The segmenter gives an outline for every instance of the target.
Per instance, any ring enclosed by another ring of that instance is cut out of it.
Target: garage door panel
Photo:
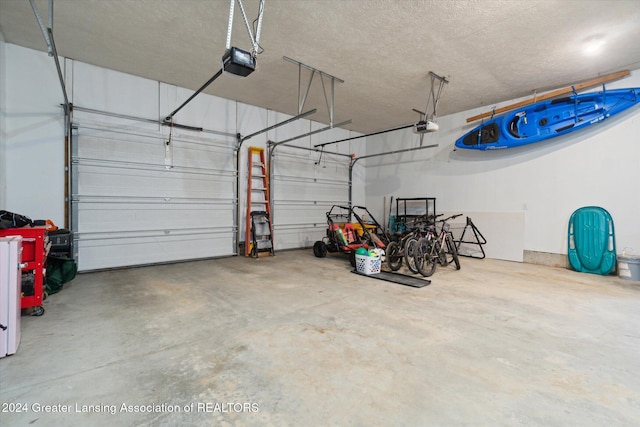
[[[212,228],[233,229],[233,207],[232,203],[213,205],[191,203],[177,204],[169,203],[165,204],[155,203],[150,204],[136,203],[96,203],[84,202],[79,211],[79,226],[78,233],[98,233],[141,232],[159,230],[163,231],[190,230],[194,228]]]
[[[348,189],[346,186],[324,185],[312,185],[303,183],[299,184],[287,183],[288,184],[275,185],[274,202],[276,205],[280,202],[300,201],[321,202],[332,203],[336,201],[346,200],[345,194]]]
[[[321,159],[319,166],[315,164],[318,159],[309,159],[298,157],[293,159],[278,157],[276,160],[277,165],[274,170],[275,175],[283,177],[298,177],[304,179],[327,179],[340,180],[344,183],[344,179],[348,178],[348,159],[343,159],[344,164],[327,163],[323,167]]]
[[[95,133],[89,133],[84,129],[82,137],[82,145],[77,152],[80,159],[97,160],[107,160],[110,162],[117,162],[151,164],[164,164],[165,150],[164,145],[160,139],[156,138],[150,138],[138,139],[132,135],[127,135],[127,139],[122,139],[123,135],[119,138],[112,134],[107,134],[103,132]]]
[[[315,226],[309,225],[305,226],[295,225],[290,226],[285,226],[275,227],[274,230],[275,239],[274,244],[276,248],[281,249],[307,248],[313,246],[314,242],[321,239],[325,234],[326,226],[322,225]]]
[[[235,170],[235,165],[234,144],[217,140],[213,142],[217,145],[211,145],[212,140],[205,144],[179,141],[174,141],[172,148],[173,167],[187,167],[195,169],[212,170]]]
[[[82,122],[76,125],[78,134],[73,137],[72,165],[73,169],[72,200],[75,251],[80,271],[187,260],[235,254],[235,161],[232,138],[204,134],[197,136],[174,133],[170,145],[166,145],[168,129],[161,127],[140,126],[134,129],[129,120],[121,123],[109,123],[110,129],[99,129],[96,123],[83,127]]]
[[[203,229],[196,229],[192,230],[186,230],[181,233],[176,232],[168,235],[149,232],[147,236],[140,236],[138,232],[132,237],[127,237],[125,232],[108,237],[103,235],[85,235],[76,243],[78,250],[82,255],[78,260],[78,270],[83,271],[139,265],[225,256],[229,254],[229,243],[233,238],[234,234],[228,230],[210,231]]]
[[[224,141],[214,140],[207,143],[199,142],[182,141],[173,139],[168,150],[165,139],[157,136],[152,138],[128,135],[121,135],[125,140],[106,133],[87,134],[83,131],[81,148],[79,147],[77,157],[84,161],[99,161],[118,164],[137,165],[141,167],[149,166],[199,169],[208,170],[234,170],[235,164],[235,157],[233,153],[233,144]],[[169,159],[170,164],[166,164]]]
[[[300,224],[308,225],[309,224],[326,224],[326,213],[330,208],[326,208],[318,206],[304,207],[280,204],[275,219],[275,224],[287,225]]]
[[[273,182],[274,220],[275,249],[285,249],[312,246],[314,242],[321,239],[326,233],[327,222],[326,215],[333,204],[348,205],[349,158],[324,153],[320,159],[320,152],[299,150],[284,149],[275,159]]]
[[[177,170],[145,170],[138,167],[127,168],[122,166],[111,166],[92,164],[82,164],[77,167],[82,179],[78,185],[79,194],[90,196],[115,197],[155,197],[164,199],[183,198],[215,198],[229,196],[235,182],[235,178],[230,173],[222,174],[218,172],[181,172]]]

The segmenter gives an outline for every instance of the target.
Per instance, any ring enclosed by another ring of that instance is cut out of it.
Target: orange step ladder
[[[255,258],[268,255],[273,256],[274,254],[273,236],[271,220],[271,213],[269,197],[269,185],[266,167],[264,148],[252,146],[248,148],[248,176],[247,195],[245,233],[245,256],[251,256]]]

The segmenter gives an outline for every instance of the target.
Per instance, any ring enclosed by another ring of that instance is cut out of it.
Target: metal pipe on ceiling
[[[338,127],[346,125],[351,123],[352,121],[350,118],[349,120],[339,123],[335,125],[330,125],[326,127],[300,135],[282,141],[276,142],[271,142],[274,147],[283,144],[299,139],[329,130]],[[317,149],[313,151],[318,151]]]
[[[320,144],[316,144],[315,147],[322,147],[328,145],[357,139],[376,135],[395,131],[404,129],[409,128],[414,126],[414,124],[411,124],[376,132],[368,134],[356,136],[339,140],[324,143]]]
[[[354,158],[353,163],[355,164],[357,160],[359,160],[373,157],[377,157],[385,155],[389,155],[394,154],[406,152],[419,150],[429,148],[433,148],[438,147],[438,144],[432,144],[432,145],[409,148],[391,151],[389,152],[377,153],[369,155],[366,155]]]
[[[182,104],[165,118],[165,122],[171,122],[174,115],[178,112],[187,104],[200,93],[206,88],[224,72],[222,68],[213,76],[202,86],[197,90]]]
[[[310,115],[315,113],[318,109],[313,109],[303,113],[295,116],[282,122],[278,123],[254,133],[241,138],[241,142],[242,142],[255,136],[264,133],[281,126],[292,122]]]

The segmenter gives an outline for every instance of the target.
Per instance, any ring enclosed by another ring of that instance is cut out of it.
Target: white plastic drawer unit
[[[16,353],[20,340],[21,292],[21,261],[22,237],[18,236],[0,237],[0,358]]]

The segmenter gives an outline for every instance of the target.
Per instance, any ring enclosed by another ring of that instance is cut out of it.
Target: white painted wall
[[[23,214],[35,219],[51,219],[57,224],[64,224],[64,125],[62,104],[63,98],[54,60],[45,54],[6,43],[5,48],[6,72],[6,86],[4,91],[6,98],[5,132],[6,176],[6,210]]]
[[[610,212],[614,220],[618,253],[628,246],[640,252],[640,167],[640,106],[587,129],[545,142],[514,149],[484,152],[469,150],[454,150],[454,141],[480,123],[466,124],[466,118],[491,109],[492,106],[439,118],[440,131],[424,136],[424,144],[438,144],[438,148],[370,159],[367,169],[366,201],[381,214],[383,197],[436,197],[438,212],[463,213],[471,217],[494,249],[501,251],[487,256],[503,259],[522,260],[522,250],[567,254],[567,228],[570,214],[580,207],[592,205],[601,206]],[[418,137],[407,130],[367,138],[367,154],[394,150],[418,145]],[[629,77],[607,85],[609,89],[640,86],[640,70],[634,70]],[[501,224],[509,224],[508,230],[502,229]],[[441,102],[446,103],[446,92]],[[514,100],[497,106],[508,105]],[[522,242],[521,247],[513,242]]]

